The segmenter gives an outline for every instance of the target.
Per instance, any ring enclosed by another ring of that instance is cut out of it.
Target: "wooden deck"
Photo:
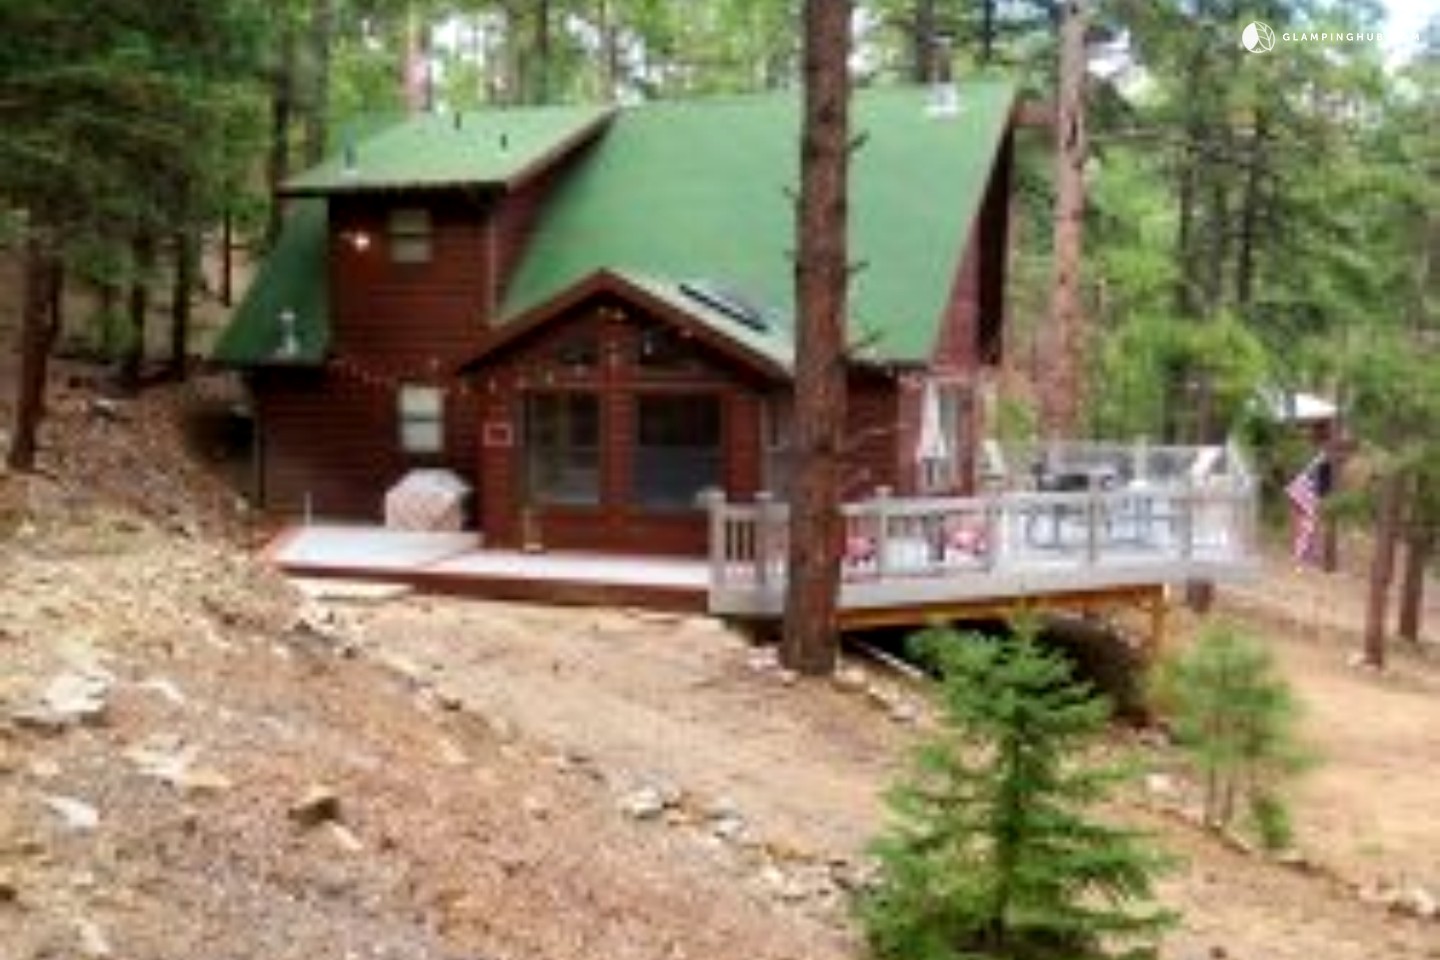
[[[1121,482],[1069,492],[1000,491],[974,498],[894,498],[884,494],[844,506],[845,536],[840,603],[842,623],[853,627],[918,624],[933,618],[961,620],[1002,616],[1022,605],[1089,612],[1127,606],[1148,613],[1158,640],[1168,588],[1191,581],[1225,582],[1252,578],[1259,570],[1256,487],[1233,452],[1211,455],[1203,449],[1186,455],[1171,450],[1165,463],[1205,465],[1205,470],[1142,471]],[[291,529],[268,552],[277,567],[293,575],[404,583],[428,591],[492,598],[568,603],[603,603],[700,612],[747,620],[774,620],[784,613],[788,507],[762,495],[751,503],[728,503],[717,496],[708,500],[710,557],[695,559],[572,552],[531,553],[483,548],[475,534],[397,532],[368,527],[308,526]]]
[[[1259,570],[1257,488],[1238,454],[1229,448],[1130,447],[1058,444],[1046,451],[1064,478],[1084,478],[1081,490],[998,490],[986,496],[966,498],[893,498],[881,490],[874,498],[844,505],[845,537],[840,603],[842,622],[853,625],[924,622],[928,618],[964,619],[1034,605],[1087,611],[1116,605],[1141,607],[1155,617],[1167,587],[1193,581],[1225,582],[1252,578]],[[711,498],[710,610],[720,615],[770,619],[783,614],[788,533],[788,507],[762,496],[753,504],[732,504]]]
[[[421,591],[482,598],[560,603],[628,605],[683,612],[708,611],[708,565],[703,559],[663,558],[563,552],[532,553],[483,548],[476,534],[422,533],[340,525],[307,525],[286,530],[266,552],[277,568],[293,576],[346,579],[404,584]]]

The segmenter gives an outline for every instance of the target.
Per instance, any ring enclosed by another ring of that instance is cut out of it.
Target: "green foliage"
[[[1187,651],[1163,664],[1156,679],[1156,703],[1170,715],[1175,734],[1203,785],[1205,821],[1218,828],[1228,827],[1245,811],[1263,843],[1284,846],[1292,837],[1289,816],[1280,793],[1288,780],[1305,768],[1308,759],[1296,744],[1294,726],[1297,715],[1296,704],[1268,649],[1257,639],[1226,623],[1209,624]]]
[[[1150,905],[1152,881],[1165,862],[1139,834],[1100,822],[1089,812],[1108,797],[1123,774],[1112,768],[1095,765],[1085,752],[1106,727],[1109,705],[1071,677],[1067,662],[1036,644],[1034,625],[1021,624],[1014,639],[1004,641],[937,628],[917,636],[917,648],[935,664],[942,678],[943,732],[919,750],[913,773],[888,796],[894,822],[875,847],[882,869],[880,884],[860,905],[867,932],[877,956],[899,960],[1043,960],[1154,956],[1154,939],[1174,918]]]
[[[161,5],[139,0],[75,0],[59,5],[27,0],[0,0],[0,35],[25,39],[0,48],[0,122],[7,134],[0,141],[0,200],[27,211],[29,227],[48,233],[85,273],[92,265],[103,272],[137,233],[163,236],[180,227],[210,223],[243,178],[258,142],[260,101],[257,86],[265,34],[265,7],[256,0],[185,0]]]

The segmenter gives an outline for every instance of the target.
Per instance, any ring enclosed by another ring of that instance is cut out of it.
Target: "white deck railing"
[[[842,607],[859,608],[962,601],[1203,579],[1222,580],[1251,575],[1257,564],[1257,499],[1253,481],[1231,451],[1231,467],[1193,476],[1175,470],[1159,482],[1140,476],[1106,489],[1071,492],[998,491],[981,497],[897,498],[881,489],[873,498],[843,505],[844,539],[841,551]],[[718,614],[775,614],[782,609],[788,550],[788,507],[761,493],[753,503],[728,503],[717,495],[710,497],[711,607]]]

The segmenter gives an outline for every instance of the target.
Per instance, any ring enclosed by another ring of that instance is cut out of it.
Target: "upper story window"
[[[388,244],[391,261],[395,263],[423,263],[431,261],[433,237],[430,212],[422,208],[399,208],[390,212],[388,224]]]
[[[570,372],[580,372],[594,369],[599,365],[600,351],[600,339],[596,330],[587,328],[568,334],[555,345],[551,354],[553,362]]]
[[[398,404],[401,450],[408,454],[437,454],[443,452],[444,440],[444,398],[441,390],[437,387],[418,385],[402,385],[399,392]]]
[[[657,323],[645,323],[637,329],[635,341],[635,364],[645,373],[688,373],[700,370],[703,365],[693,340],[670,326]]]

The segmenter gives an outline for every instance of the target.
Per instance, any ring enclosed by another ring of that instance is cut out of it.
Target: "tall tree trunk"
[[[787,590],[781,660],[788,668],[809,674],[833,672],[838,654],[837,609],[843,530],[839,509],[841,452],[846,412],[845,324],[849,273],[847,232],[850,137],[849,102],[850,0],[805,0],[803,41],[804,121],[800,151],[801,180],[797,221],[796,299],[799,310],[796,351],[795,396],[796,463],[792,485]]]
[[[985,67],[992,63],[996,37],[995,17],[997,0],[981,0],[981,11],[982,15],[980,35],[981,48],[980,53],[980,64]]]
[[[128,297],[126,338],[117,373],[117,385],[124,393],[134,393],[140,389],[146,351],[151,272],[154,258],[154,242],[149,236],[142,233],[132,241],[132,267],[134,271]]]
[[[407,8],[405,23],[405,36],[401,78],[403,101],[409,114],[420,113],[432,110],[434,91],[429,61],[430,49],[429,26],[422,18],[415,5],[411,3]]]
[[[534,0],[534,32],[532,43],[530,70],[531,74],[527,102],[534,104],[547,104],[551,98],[552,50],[552,19],[551,0]]]
[[[278,239],[283,223],[283,209],[279,194],[280,188],[290,173],[290,138],[295,112],[295,77],[296,43],[293,29],[288,23],[283,32],[279,59],[271,79],[270,102],[271,124],[267,171],[270,204],[266,227],[266,247],[272,248]]]
[[[1081,407],[1082,382],[1087,342],[1080,285],[1085,198],[1084,165],[1087,151],[1084,102],[1085,64],[1085,33],[1088,14],[1084,0],[1066,0],[1061,30],[1057,130],[1057,161],[1054,242],[1054,270],[1050,307],[1051,326],[1059,345],[1050,382],[1042,398],[1045,435],[1052,438],[1073,434]]]
[[[1374,553],[1371,562],[1363,656],[1366,663],[1380,669],[1385,665],[1386,651],[1387,616],[1391,582],[1393,578],[1401,508],[1403,500],[1403,477],[1391,471],[1382,478],[1378,494],[1378,514],[1375,535]]]
[[[911,25],[911,78],[914,83],[924,85],[934,80],[938,20],[935,0],[916,0],[914,16]]]
[[[602,102],[613,102],[618,99],[621,67],[620,62],[619,33],[619,14],[612,7],[613,0],[597,0],[596,17],[597,31],[600,41],[599,86],[599,97]]]
[[[1399,603],[1400,603],[1397,636],[1413,643],[1419,642],[1423,625],[1423,610],[1426,574],[1435,541],[1435,533],[1423,511],[1422,494],[1417,488],[1412,499],[1410,517],[1405,542],[1406,548]]]
[[[1245,184],[1241,202],[1240,225],[1236,255],[1235,287],[1237,304],[1242,316],[1246,315],[1253,299],[1256,251],[1259,247],[1257,233],[1261,202],[1261,190],[1264,179],[1268,130],[1266,113],[1262,110],[1257,112],[1250,144]]]
[[[49,361],[59,330],[59,316],[54,307],[61,284],[60,261],[40,230],[32,228],[25,244],[23,306],[19,336],[19,355],[20,367],[17,385],[15,429],[7,455],[7,465],[16,471],[32,471],[36,465],[39,429],[45,413],[45,398]]]
[[[197,237],[187,230],[180,230],[173,235],[174,270],[171,308],[170,345],[168,367],[168,376],[176,380],[184,380],[187,375],[190,333],[192,316],[192,300],[197,270]]]
[[[334,0],[312,0],[309,43],[314,72],[308,93],[304,133],[304,156],[307,164],[314,165],[322,161],[328,149],[328,133],[330,77],[332,61],[334,29],[336,12]]]
[[[220,275],[220,303],[227,307],[232,306],[234,301],[234,217],[227,203],[222,219],[220,244],[221,250]]]

